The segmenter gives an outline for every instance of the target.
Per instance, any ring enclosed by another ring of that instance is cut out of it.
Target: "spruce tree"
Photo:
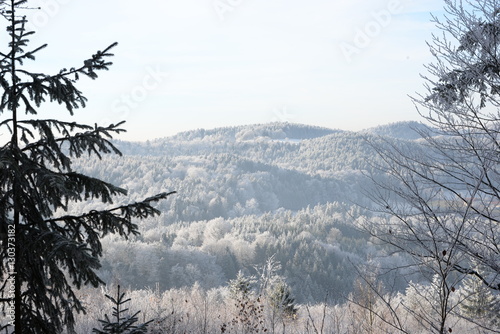
[[[229,281],[229,290],[231,297],[237,300],[240,299],[248,299],[252,292],[252,285],[256,281],[251,277],[246,277],[241,270],[238,273],[236,278]]]
[[[469,320],[480,323],[489,327],[500,327],[500,298],[495,294],[476,276],[469,276],[464,280],[461,293],[463,300],[460,306],[461,313]],[[477,272],[482,273],[482,269],[476,268]]]
[[[126,195],[125,190],[104,181],[81,174],[71,168],[71,160],[86,155],[121,154],[111,141],[112,135],[122,132],[121,123],[105,126],[81,124],[37,117],[41,106],[48,102],[54,102],[65,107],[71,115],[80,107],[85,107],[86,98],[75,85],[81,76],[96,80],[98,71],[107,70],[112,63],[108,61],[115,43],[85,60],[81,66],[61,70],[55,74],[34,73],[26,69],[24,62],[35,59],[35,54],[46,47],[28,48],[28,40],[32,32],[26,30],[26,19],[19,14],[29,6],[26,0],[0,1],[0,13],[6,21],[9,43],[6,51],[0,53],[0,78],[1,92],[0,107],[2,140],[6,141],[0,148],[0,277],[0,301],[7,311],[9,322],[16,334],[41,333],[59,333],[65,326],[71,333],[74,323],[74,313],[85,310],[74,291],[84,285],[89,284],[96,287],[103,283],[95,271],[100,267],[99,258],[102,254],[101,237],[114,232],[124,237],[138,234],[138,228],[133,219],[160,214],[151,204],[166,197],[170,194],[163,193],[129,205],[112,206],[112,200],[115,195]],[[76,214],[68,213],[70,203],[97,199],[110,205],[108,209]]]
[[[105,313],[105,320],[99,320],[102,325],[102,330],[94,328],[93,332],[97,334],[143,334],[147,333],[147,326],[153,321],[151,320],[145,323],[135,325],[138,320],[137,316],[141,311],[136,311],[133,315],[129,316],[126,315],[128,308],[125,308],[125,304],[132,299],[125,299],[125,293],[120,293],[120,287],[118,284],[116,298],[108,295],[104,295],[114,304],[113,308],[112,319]]]
[[[286,282],[281,280],[272,285],[268,297],[273,311],[284,318],[295,319],[297,315],[298,309],[297,305],[293,296],[290,288]]]

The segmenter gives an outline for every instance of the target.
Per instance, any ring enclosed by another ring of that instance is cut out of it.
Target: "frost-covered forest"
[[[96,159],[83,158],[75,162],[74,169],[119,185],[139,199],[163,191],[177,190],[175,197],[158,205],[163,215],[140,221],[141,235],[127,240],[111,236],[103,238],[104,255],[100,275],[109,286],[103,291],[83,290],[82,294],[90,314],[78,317],[82,334],[97,326],[97,319],[109,308],[104,299],[104,292],[109,294],[119,285],[127,288],[133,310],[141,310],[141,320],[156,319],[156,327],[171,333],[220,333],[225,326],[244,326],[242,322],[234,322],[241,309],[235,305],[237,298],[231,294],[231,285],[244,277],[257,298],[248,302],[262,306],[263,328],[298,333],[328,333],[376,330],[390,332],[390,327],[373,314],[385,312],[374,291],[390,295],[395,305],[401,303],[425,310],[435,287],[418,272],[391,269],[405,266],[407,259],[371,238],[358,227],[358,220],[376,219],[366,195],[370,192],[370,178],[381,177],[373,167],[379,158],[367,141],[387,141],[408,149],[418,149],[422,143],[415,130],[426,126],[412,121],[382,126],[357,133],[294,124],[280,123],[192,131],[144,143],[117,142],[124,157]],[[265,275],[270,280],[284,282],[297,308],[294,318],[276,318],[268,298],[271,293],[261,286]],[[100,204],[86,202],[85,207],[73,207],[75,211],[92,210]],[[455,328],[477,328],[457,319]],[[264,271],[271,261],[275,265],[271,271]],[[256,322],[258,313],[246,316]],[[370,284],[370,276],[376,284],[377,290]],[[423,330],[416,321],[414,330]]]
[[[197,285],[207,289],[223,286],[241,270],[254,275],[253,268],[262,264],[273,255],[283,268],[281,273],[291,286],[299,302],[318,302],[328,290],[333,301],[339,301],[352,290],[353,264],[368,261],[402,261],[398,258],[379,258],[385,249],[373,245],[367,236],[355,228],[355,221],[360,215],[367,183],[367,172],[376,156],[364,139],[371,132],[355,133],[288,124],[273,124],[218,129],[209,131],[199,130],[145,143],[120,142],[119,146],[124,154],[123,158],[82,159],[76,163],[75,169],[125,188],[134,196],[141,198],[163,191],[177,190],[173,198],[158,205],[163,215],[140,222],[141,235],[132,240],[105,238],[103,242],[105,252],[101,274],[107,282],[119,284],[136,289],[152,287],[158,282],[161,290]],[[408,134],[409,124],[397,124],[389,128],[405,127]],[[93,209],[88,203],[77,211]]]

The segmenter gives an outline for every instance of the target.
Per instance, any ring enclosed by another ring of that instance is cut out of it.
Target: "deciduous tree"
[[[366,224],[372,235],[412,257],[412,262],[420,266],[422,274],[432,278],[438,277],[442,306],[440,324],[434,328],[439,334],[449,331],[445,318],[452,311],[448,303],[458,281],[468,276],[474,276],[486,287],[494,291],[500,289],[500,122],[500,2],[496,0],[474,1],[445,0],[445,18],[434,17],[434,21],[443,34],[433,36],[430,49],[436,60],[427,67],[429,74],[424,76],[426,92],[413,99],[421,116],[431,125],[434,130],[418,130],[424,139],[420,150],[409,150],[386,141],[383,146],[374,144],[385,163],[380,166],[389,178],[375,180],[379,190],[371,195],[386,218],[385,223]],[[481,272],[475,269],[475,263],[485,269]]]

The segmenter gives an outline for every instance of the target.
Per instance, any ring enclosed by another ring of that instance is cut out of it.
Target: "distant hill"
[[[117,145],[125,155],[156,156],[174,157],[181,156],[204,156],[218,154],[229,154],[242,159],[296,171],[311,175],[332,175],[332,173],[369,169],[371,164],[378,157],[372,147],[367,144],[367,139],[371,137],[375,140],[379,136],[408,141],[421,138],[414,129],[429,129],[422,124],[415,122],[400,122],[377,127],[358,132],[346,131],[306,125],[286,123],[272,123],[219,128],[208,130],[200,129],[180,133],[176,135],[145,142],[126,142],[118,141]]]
[[[209,130],[201,129],[183,132],[169,138],[172,140],[186,141],[191,140],[220,139],[233,140],[252,140],[265,138],[274,140],[293,139],[311,139],[334,133],[340,132],[340,130],[334,130],[326,128],[285,122],[284,123],[276,122],[274,123],[260,124],[218,128]]]
[[[291,123],[273,123],[188,131],[172,136],[145,142],[115,141],[124,157],[104,156],[102,160],[83,158],[75,161],[74,169],[110,182],[128,190],[130,197],[117,199],[116,204],[145,198],[160,192],[176,190],[176,194],[157,204],[162,216],[140,221],[141,236],[127,242],[105,237],[106,251],[101,274],[106,281],[117,281],[134,288],[152,287],[158,282],[162,289],[200,284],[204,289],[226,284],[240,269],[251,274],[270,257],[274,256],[283,266],[282,274],[292,286],[299,301],[323,300],[325,291],[331,291],[333,298],[340,298],[352,289],[353,262],[361,263],[383,251],[370,243],[369,238],[354,227],[355,217],[370,213],[359,208],[371,205],[366,195],[370,190],[369,174],[380,159],[369,142],[402,146],[406,150],[414,150],[420,147],[417,134],[412,129],[421,125],[415,121],[385,125],[359,132],[345,131]],[[89,211],[100,203],[76,203],[72,210]]]
[[[422,138],[421,133],[432,133],[431,128],[424,124],[419,122],[413,121],[407,121],[403,122],[398,122],[385,125],[382,125],[364,130],[363,129],[362,133],[368,133],[374,135],[384,136],[389,137],[406,140],[414,140]]]

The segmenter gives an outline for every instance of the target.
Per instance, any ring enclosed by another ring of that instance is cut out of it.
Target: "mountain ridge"
[[[120,150],[125,154],[137,155],[148,154],[152,155],[177,154],[176,149],[180,146],[190,145],[194,155],[200,149],[195,146],[209,145],[214,149],[222,148],[226,150],[229,143],[260,142],[278,141],[287,144],[296,144],[300,142],[321,138],[331,135],[340,135],[344,134],[351,135],[364,135],[379,136],[412,141],[422,138],[418,131],[431,133],[430,128],[422,123],[414,121],[403,121],[381,125],[359,131],[350,131],[296,123],[278,122],[263,124],[255,124],[213,128],[214,129],[199,129],[181,132],[174,135],[141,142],[114,140]]]
[[[251,129],[255,129],[257,133],[264,137],[268,137],[272,139],[283,139],[282,134],[287,136],[284,138],[297,139],[312,139],[329,134],[346,132],[367,133],[375,134],[402,139],[405,139],[407,134],[403,130],[410,130],[413,137],[415,130],[426,129],[431,129],[426,125],[417,121],[398,121],[379,125],[357,131],[339,129],[301,123],[281,122],[259,123],[231,126],[224,126],[212,128],[200,128],[179,132],[173,135],[166,136],[143,141],[133,141],[127,140],[127,142],[140,143],[152,143],[167,140],[188,140],[201,139],[205,137],[215,137],[225,133],[233,138],[238,139],[237,133]],[[278,131],[276,134],[271,131]],[[273,135],[279,135],[275,138]]]
[[[291,123],[274,123],[189,131],[173,136],[146,142],[114,141],[124,157],[81,158],[74,161],[75,170],[127,189],[131,196],[124,201],[145,198],[161,192],[176,190],[176,194],[156,206],[163,215],[140,222],[141,235],[126,244],[111,238],[104,238],[107,249],[104,259],[102,274],[106,281],[115,280],[136,288],[151,286],[158,282],[161,289],[199,284],[207,289],[227,284],[241,270],[253,275],[255,266],[263,265],[273,255],[284,267],[283,273],[301,301],[322,300],[325,291],[338,291],[331,298],[342,298],[342,291],[349,292],[352,284],[349,278],[355,275],[350,261],[363,262],[384,251],[371,244],[369,238],[357,230],[353,217],[359,217],[370,204],[368,200],[370,168],[380,162],[372,144],[394,143],[412,151],[420,145],[419,141],[406,137],[414,122],[399,122],[358,132],[338,130]],[[88,211],[94,209],[81,204],[76,211]]]

